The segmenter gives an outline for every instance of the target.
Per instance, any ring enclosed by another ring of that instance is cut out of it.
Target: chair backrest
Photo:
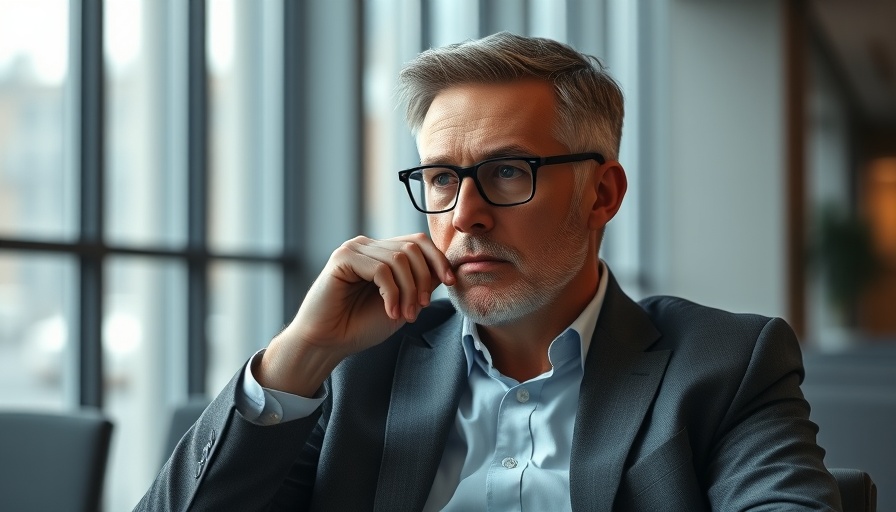
[[[826,451],[825,462],[831,468],[859,468],[873,477],[876,484],[878,509],[888,511],[896,511],[896,462],[893,431],[896,420],[896,351],[882,343],[875,345],[870,344],[837,353],[820,353],[807,351],[804,355],[805,375],[802,390],[811,408],[810,419],[818,425],[817,442]]]
[[[95,512],[99,510],[113,424],[98,412],[82,411],[55,413],[0,411],[0,499],[0,508],[22,512],[32,511],[63,510],[77,512]]]
[[[842,505],[845,512],[876,512],[877,498],[877,489],[869,474],[857,469],[833,468],[828,470],[836,479],[841,496]]]
[[[210,403],[210,399],[203,397],[193,397],[187,402],[175,408],[172,415],[162,461],[164,463],[173,452],[177,444],[184,435],[197,420]]]

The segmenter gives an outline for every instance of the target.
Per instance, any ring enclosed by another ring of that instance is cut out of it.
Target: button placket
[[[522,446],[531,447],[531,433],[526,426],[531,409],[537,405],[532,401],[533,396],[527,386],[519,385],[515,389],[511,389],[505,396],[512,399],[503,403],[500,410],[499,423],[504,423],[505,427],[499,426],[499,432],[506,428],[507,422],[518,425],[511,430],[518,430],[518,434],[527,438],[522,445],[518,444],[519,438],[517,442],[511,442],[506,446],[496,446],[498,454],[503,450],[505,454],[514,453]],[[519,469],[526,464],[515,456],[505,456],[500,462],[500,466],[507,470]],[[509,441],[505,436],[504,440]]]

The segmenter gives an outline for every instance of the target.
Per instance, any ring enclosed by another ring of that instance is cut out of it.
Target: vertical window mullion
[[[310,280],[309,276],[304,275],[301,260],[302,242],[305,238],[303,201],[297,200],[305,188],[303,168],[301,159],[304,152],[304,124],[302,113],[306,110],[302,104],[306,95],[302,72],[306,65],[302,49],[305,48],[303,22],[305,15],[303,2],[284,1],[283,6],[283,82],[283,160],[282,164],[284,232],[283,249],[286,257],[283,268],[283,321],[288,322],[295,313]]]
[[[79,106],[78,125],[78,160],[80,188],[80,245],[84,248],[79,257],[79,299],[78,356],[79,404],[83,406],[102,407],[103,398],[102,331],[103,301],[103,266],[104,249],[103,232],[104,210],[104,84],[103,61],[103,0],[82,0],[79,5],[80,25],[78,35],[79,66],[78,101]]]
[[[353,99],[353,110],[356,120],[354,127],[355,144],[357,148],[364,148],[366,143],[365,136],[364,98],[362,81],[364,76],[364,53],[366,34],[364,0],[355,0],[354,7],[356,15],[354,19],[355,27],[354,33],[356,33],[354,53],[355,74],[357,85]],[[356,230],[360,230],[364,225],[364,214],[367,206],[366,195],[359,191],[357,195],[357,207],[355,211],[355,222]],[[364,166],[360,164],[355,167],[356,175],[356,183],[364,183]],[[363,158],[363,151],[359,151],[358,155],[359,161]]]
[[[567,0],[567,10],[568,42],[574,47],[584,52],[598,57],[601,61],[606,62],[606,53],[608,32],[607,21],[607,2],[603,0]],[[644,6],[649,10],[651,7]]]
[[[524,1],[514,0],[479,0],[479,36],[483,37],[499,31],[504,30],[520,34],[528,33],[530,4],[528,0]]]
[[[432,41],[433,39],[431,17],[432,7],[432,0],[420,0],[420,33],[421,51],[432,47]]]
[[[208,252],[207,247],[208,229],[208,93],[206,35],[206,0],[190,0],[188,10],[188,216],[187,309],[187,366],[188,372],[187,383],[189,395],[204,394],[207,357],[207,338],[206,321],[208,310]]]

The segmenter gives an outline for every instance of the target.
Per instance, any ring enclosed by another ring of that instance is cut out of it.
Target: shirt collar
[[[569,327],[562,332],[551,344],[548,350],[551,354],[554,343],[570,334],[575,333],[579,339],[580,353],[580,363],[583,369],[586,358],[593,336],[598,318],[606,293],[608,282],[608,268],[604,261],[600,259],[600,279],[598,289],[593,298]],[[477,351],[481,353],[488,365],[491,366],[491,357],[487,349],[481,341],[475,323],[464,316],[462,326],[462,342],[467,362],[468,376],[472,370]]]

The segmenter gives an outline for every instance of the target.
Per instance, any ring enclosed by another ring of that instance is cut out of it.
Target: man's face
[[[447,213],[427,215],[431,237],[452,263],[459,282],[448,290],[451,300],[460,311],[480,325],[503,325],[537,312],[549,305],[556,306],[570,295],[580,300],[581,294],[571,292],[570,287],[581,286],[575,279],[586,265],[596,265],[596,259],[587,257],[593,231],[588,228],[588,206],[576,189],[574,172],[589,172],[583,169],[575,170],[572,163],[539,168],[535,196],[530,202],[512,207],[499,207],[488,204],[479,194],[471,179],[463,180],[456,208]],[[441,91],[432,102],[417,138],[422,163],[470,166],[485,159],[504,156],[549,156],[569,153],[568,149],[553,137],[556,118],[556,102],[551,84],[540,81],[518,81],[504,84],[464,84]],[[583,165],[587,170],[598,164],[591,162]]]

